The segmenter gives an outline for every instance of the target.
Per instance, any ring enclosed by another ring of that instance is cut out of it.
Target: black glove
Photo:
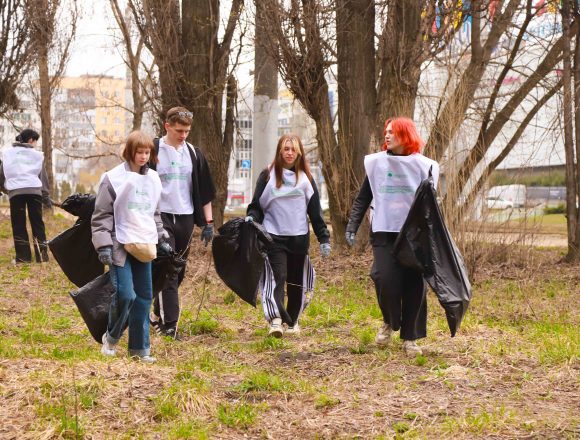
[[[113,265],[112,252],[112,246],[105,246],[98,249],[98,258],[100,262],[104,265],[112,266]]]
[[[157,251],[158,255],[164,255],[168,256],[172,254],[173,250],[171,246],[168,242],[161,242],[157,247]]]
[[[209,224],[206,224],[203,228],[201,234],[201,241],[203,241],[206,247],[213,238],[214,232],[213,222]]]

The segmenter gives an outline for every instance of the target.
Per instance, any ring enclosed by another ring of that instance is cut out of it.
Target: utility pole
[[[270,38],[267,32],[267,22],[264,1],[255,0],[256,13],[255,34],[255,56],[254,79],[253,113],[252,170],[252,192],[260,172],[274,159],[277,141],[278,111],[278,75],[276,63],[267,51],[266,46]]]

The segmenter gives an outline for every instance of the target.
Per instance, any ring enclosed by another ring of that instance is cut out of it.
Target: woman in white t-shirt
[[[0,162],[0,189],[8,194],[10,206],[10,215],[15,247],[15,263],[30,263],[32,259],[29,238],[26,225],[26,212],[28,212],[33,238],[33,246],[36,262],[48,262],[48,256],[45,227],[43,219],[43,206],[51,207],[48,179],[44,164],[44,156],[42,152],[37,150],[37,142],[40,136],[37,132],[31,129],[25,129],[17,137],[11,148],[6,149]]]
[[[300,138],[292,134],[286,134],[279,139],[274,160],[270,166],[261,173],[257,180],[252,201],[248,207],[246,221],[259,221],[273,238],[274,243],[269,249],[261,284],[263,311],[270,326],[268,335],[281,338],[284,332],[297,334],[301,331],[298,322],[301,313],[309,301],[307,294],[313,290],[315,274],[308,254],[309,244],[309,218],[320,245],[321,255],[328,258],[330,251],[330,236],[323,217],[317,187],[311,175]],[[284,300],[287,283],[287,302]],[[285,331],[283,323],[288,327]]]
[[[159,210],[159,204],[161,193],[161,183],[158,174],[147,166],[150,159],[155,163],[157,159],[152,138],[139,131],[134,131],[129,135],[122,155],[125,161],[103,175],[99,187],[91,223],[93,244],[102,263],[109,266],[111,279],[116,289],[116,293],[111,304],[107,330],[102,339],[103,345],[101,351],[105,356],[115,356],[116,346],[125,328],[129,327],[128,347],[130,356],[145,362],[154,362],[155,358],[150,354],[149,327],[148,315],[152,301],[152,282],[151,261],[155,258],[157,243],[161,243],[157,248],[161,252],[170,253],[173,249],[164,241],[168,235],[163,227]]]
[[[382,152],[368,155],[364,159],[366,177],[359,193],[353,204],[346,232],[346,240],[349,245],[353,246],[356,233],[370,204],[372,210],[370,240],[372,245],[374,260],[371,270],[371,277],[375,284],[378,301],[383,317],[383,323],[375,339],[377,344],[384,347],[389,344],[393,333],[400,330],[400,336],[403,341],[403,349],[409,355],[414,356],[423,352],[415,341],[426,336],[426,321],[427,317],[425,284],[421,273],[402,266],[396,261],[392,254],[394,243],[407,216],[419,184],[432,173],[435,186],[438,180],[439,166],[436,162],[420,154],[423,143],[412,120],[401,117],[387,120],[385,124],[385,141]]]

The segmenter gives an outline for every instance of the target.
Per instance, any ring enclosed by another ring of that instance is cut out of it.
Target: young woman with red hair
[[[393,245],[406,218],[414,198],[415,192],[422,180],[428,178],[430,169],[436,186],[439,173],[439,166],[436,162],[420,154],[423,143],[412,120],[400,117],[386,120],[383,152],[367,155],[364,160],[366,177],[353,205],[346,231],[346,241],[351,247],[354,243],[355,235],[370,204],[372,211],[370,241],[372,245],[374,260],[371,270],[371,277],[374,281],[379,304],[383,317],[383,323],[375,339],[378,346],[388,346],[393,333],[399,330],[405,352],[412,356],[423,353],[415,340],[426,337],[426,291],[424,282],[421,274],[399,264],[392,255]]]
[[[313,291],[314,279],[314,272],[308,255],[309,243],[308,217],[320,244],[321,256],[328,257],[331,249],[329,239],[330,235],[323,218],[317,187],[311,175],[300,137],[288,133],[279,139],[275,157],[271,165],[261,173],[257,180],[252,201],[248,207],[246,221],[259,221],[273,238],[274,244],[268,249],[264,275],[261,282],[262,302],[265,318],[270,323],[269,336],[282,337],[284,333],[299,333],[298,319],[308,302],[307,293]],[[284,290],[287,283],[287,304],[284,300]],[[284,331],[283,323],[288,326]]]

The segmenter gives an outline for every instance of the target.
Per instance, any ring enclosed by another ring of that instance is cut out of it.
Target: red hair
[[[415,153],[419,153],[424,144],[424,142],[420,136],[414,123],[411,119],[404,117],[399,117],[391,119],[386,119],[384,127],[384,136],[386,136],[387,127],[392,122],[392,130],[394,135],[404,147],[404,154],[409,155]],[[386,140],[382,146],[382,150],[386,151],[387,147]]]
[[[305,158],[305,154],[302,142],[298,136],[293,134],[284,134],[278,141],[275,158],[270,167],[270,169],[274,167],[276,179],[276,188],[281,188],[283,180],[282,177],[283,173],[284,163],[282,155],[282,150],[286,142],[290,141],[297,155],[296,160],[294,165],[296,177],[296,185],[298,182],[300,172],[304,172],[311,181],[312,178],[308,162]]]

